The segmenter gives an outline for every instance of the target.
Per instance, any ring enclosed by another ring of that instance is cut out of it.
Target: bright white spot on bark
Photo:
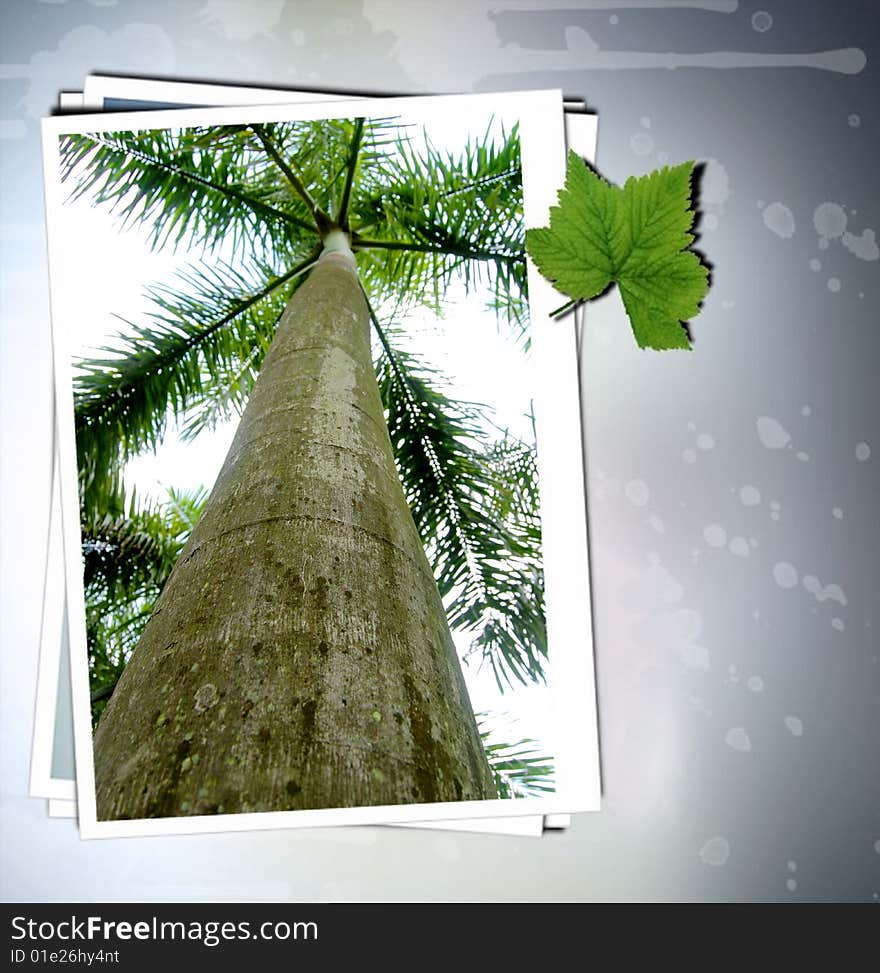
[[[219,700],[219,693],[215,685],[210,683],[202,685],[195,695],[195,708],[197,712],[201,713],[206,711],[216,705]]]

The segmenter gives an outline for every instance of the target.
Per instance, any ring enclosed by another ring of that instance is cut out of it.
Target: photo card
[[[57,360],[62,491],[75,505],[64,504],[71,625],[71,660],[83,835],[132,834],[519,814],[591,809],[599,801],[574,330],[546,319],[556,294],[530,272],[528,315],[511,322],[512,290],[527,283],[509,242],[544,215],[561,180],[563,153],[546,151],[561,120],[559,94],[412,99],[288,108],[195,110],[54,119],[46,123],[47,202]],[[574,706],[527,702],[523,713],[563,714],[564,732],[544,725],[525,740],[494,740],[471,699],[489,699],[486,675],[501,689],[540,670],[553,688],[563,670]],[[357,357],[341,336],[320,352],[329,326],[322,324],[302,347],[311,313],[293,306],[306,273],[352,282],[350,300],[363,302],[368,328]],[[126,591],[120,531],[148,525],[158,530],[197,526],[182,552],[170,544],[158,603],[145,588],[121,605],[108,592]],[[96,279],[72,255],[87,223],[99,276],[131,292],[121,267],[132,263],[179,277],[184,287],[148,282],[150,306],[134,301],[118,334],[102,333],[110,307],[95,309]],[[474,306],[494,304],[494,334],[510,347],[487,344]],[[93,765],[91,731],[107,698],[122,717],[102,720]],[[545,612],[501,617],[504,599],[533,610],[544,595]],[[294,345],[275,352],[278,321],[291,323]],[[403,514],[383,538],[374,528],[397,504]],[[518,201],[502,193],[518,163],[521,176]],[[294,537],[292,523],[310,520],[314,543]],[[194,565],[213,543],[216,576]],[[575,471],[578,502],[566,509],[568,477]],[[481,398],[493,409],[491,420],[466,409]],[[351,573],[331,580],[333,552]],[[326,457],[367,454],[363,467]],[[111,338],[100,364],[86,350]],[[583,772],[583,753],[595,754],[595,773]],[[98,227],[115,213],[128,229]],[[539,558],[530,562],[529,537],[539,536]],[[386,547],[392,561],[383,576],[377,566]],[[263,379],[276,359],[276,391]],[[510,390],[531,392],[526,410]],[[135,782],[145,798],[125,804]],[[287,558],[302,547],[298,575]],[[331,364],[350,361],[342,382]],[[261,524],[285,525],[274,540]],[[581,581],[574,605],[563,593]],[[421,637],[404,635],[413,617]],[[579,767],[565,760],[574,742]],[[457,494],[451,473],[466,474]],[[73,372],[78,406],[69,400]]]

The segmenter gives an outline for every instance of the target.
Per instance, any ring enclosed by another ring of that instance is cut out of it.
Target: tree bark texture
[[[483,799],[496,795],[438,591],[399,482],[371,359],[368,310],[352,263],[342,255],[326,255],[286,308],[209,502],[160,597],[94,735],[98,820]]]

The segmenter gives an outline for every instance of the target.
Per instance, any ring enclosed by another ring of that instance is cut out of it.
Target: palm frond
[[[380,168],[364,171],[352,207],[353,245],[365,254],[361,262],[364,283],[378,301],[387,297],[401,277],[407,281],[415,300],[436,298],[433,283],[438,280],[441,292],[456,278],[468,288],[479,282],[488,287],[500,304],[511,295],[525,295],[526,283],[520,151],[517,127],[494,140],[491,123],[483,140],[470,139],[460,154],[438,150],[426,137],[423,146],[401,141]]]
[[[315,225],[303,208],[272,196],[259,176],[266,161],[241,126],[218,129],[153,130],[62,136],[60,143],[62,181],[72,181],[70,200],[86,196],[96,205],[105,205],[120,218],[123,227],[139,224],[150,224],[149,244],[155,249],[181,243],[211,250],[226,240],[237,251],[250,252],[258,242],[264,249],[297,243],[304,232],[315,233]]]
[[[159,503],[139,500],[133,492],[129,498],[117,497],[117,506],[125,513],[114,515],[82,511],[81,529],[89,667],[94,721],[98,719],[105,703],[122,672],[154,605],[207,501],[208,491],[202,487],[191,491],[169,489],[167,499]]]
[[[247,398],[282,311],[302,275],[317,257],[311,254],[283,275],[259,264],[247,271],[221,263],[213,267],[195,267],[178,274],[182,287],[155,286],[148,291],[157,308],[143,325],[130,324],[127,333],[120,334],[116,345],[100,349],[111,356],[80,362],[74,383],[76,434],[82,494],[97,504],[106,503],[109,482],[124,462],[141,451],[158,446],[170,415],[183,422],[190,436],[241,409]]]
[[[482,743],[495,781],[498,798],[519,798],[544,796],[555,791],[553,759],[542,753],[536,741],[528,737],[510,743],[499,738],[499,732],[495,726],[496,718],[486,711],[475,714]]]
[[[437,388],[438,374],[390,343],[388,328],[373,319],[383,348],[377,364],[379,386],[400,477],[415,522],[430,559],[451,627],[472,635],[472,650],[490,665],[499,687],[542,680],[546,648],[540,527],[533,448],[509,439],[494,445],[486,441],[481,406],[452,400]]]

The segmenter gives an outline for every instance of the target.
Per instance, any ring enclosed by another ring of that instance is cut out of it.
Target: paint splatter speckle
[[[706,526],[703,531],[703,537],[707,545],[711,547],[718,548],[724,547],[727,542],[727,534],[725,528],[719,524],[714,523]]]
[[[798,582],[798,573],[795,567],[790,562],[782,561],[775,564],[772,571],[774,580],[778,586],[784,589],[791,589],[797,586]]]
[[[757,487],[750,485],[744,485],[739,492],[740,501],[745,506],[749,507],[756,506],[760,503],[761,495]]]
[[[789,239],[793,237],[795,232],[795,223],[794,214],[788,206],[779,202],[772,202],[764,208],[762,214],[764,225],[776,235],[783,239]]]
[[[772,417],[762,416],[757,419],[756,426],[759,439],[764,447],[770,449],[783,449],[791,442],[791,436],[778,420]]]
[[[802,721],[798,717],[790,715],[785,718],[785,725],[791,734],[796,737],[802,736],[804,729]]]
[[[819,236],[834,239],[841,237],[847,227],[847,215],[843,207],[838,204],[830,202],[824,202],[815,208],[813,216],[813,225]]]
[[[749,752],[752,748],[751,742],[747,732],[743,727],[735,727],[728,730],[724,738],[727,745],[733,749],[740,752]]]
[[[646,484],[641,480],[631,480],[626,485],[624,491],[627,498],[634,506],[643,507],[647,504],[650,498],[650,491]]]
[[[706,841],[699,852],[700,859],[704,864],[715,867],[720,867],[725,865],[729,858],[731,849],[727,839],[721,836],[714,836]]]

